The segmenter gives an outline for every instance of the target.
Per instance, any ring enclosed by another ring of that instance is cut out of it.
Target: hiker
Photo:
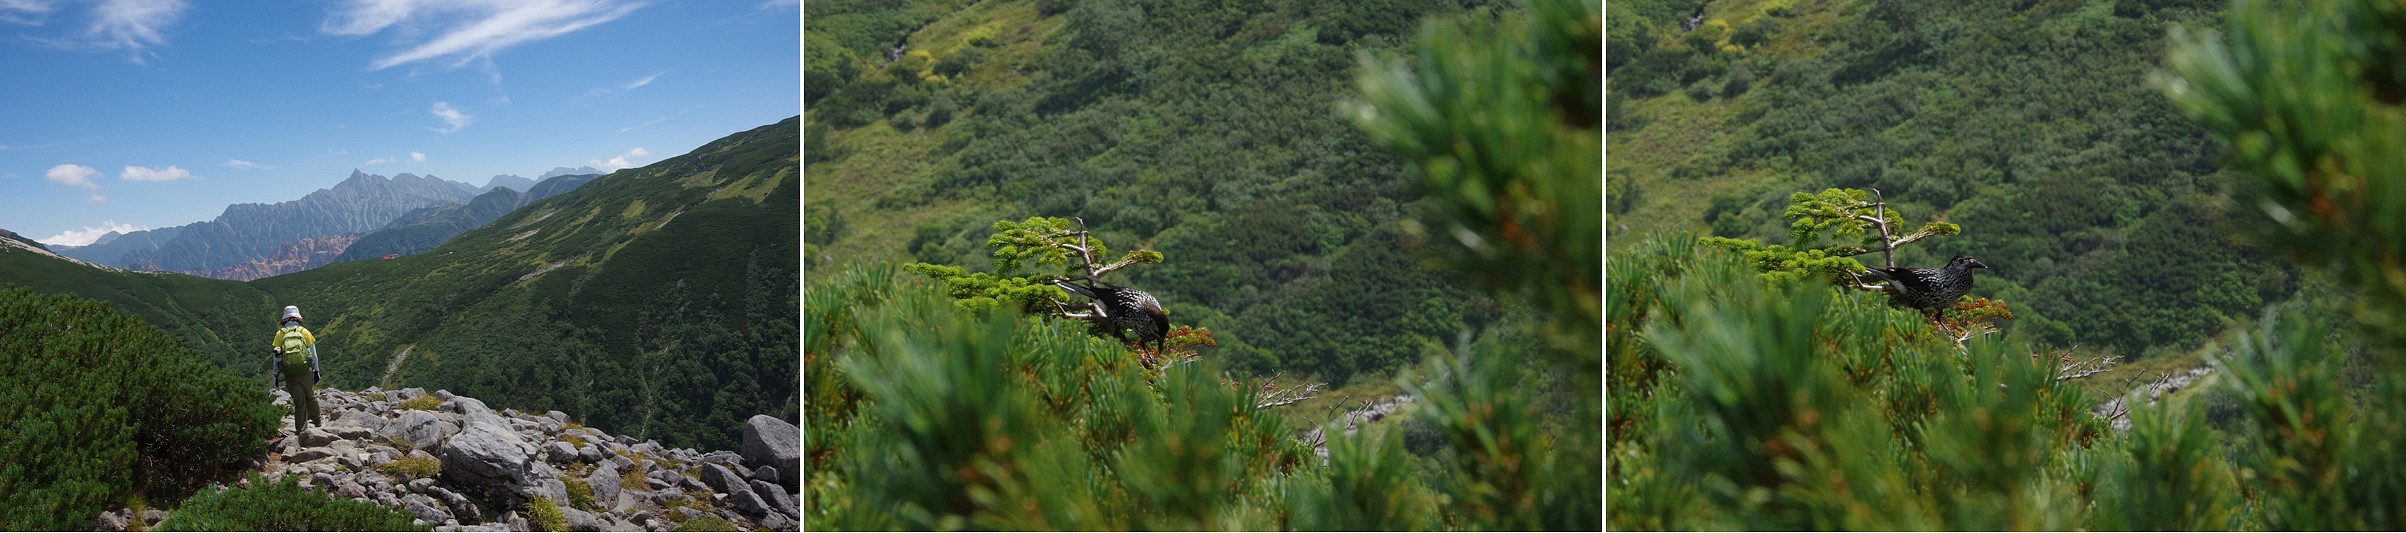
[[[279,328],[271,348],[294,410],[295,435],[301,433],[311,422],[323,427],[314,393],[314,387],[317,381],[317,358],[314,335],[302,325],[303,321],[297,306],[285,306],[278,322]]]

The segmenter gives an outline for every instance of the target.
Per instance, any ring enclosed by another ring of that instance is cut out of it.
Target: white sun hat
[[[280,324],[287,320],[296,319],[301,319],[302,317],[297,306],[285,306],[282,312],[282,316],[278,322]]]

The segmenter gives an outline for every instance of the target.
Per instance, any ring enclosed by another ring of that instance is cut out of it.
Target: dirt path
[[[388,365],[388,367],[379,382],[379,388],[388,388],[392,387],[391,378],[398,368],[406,358],[410,351],[414,348],[414,344],[405,347],[398,353]]]

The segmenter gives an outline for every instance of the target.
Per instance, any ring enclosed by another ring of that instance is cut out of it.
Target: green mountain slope
[[[551,177],[538,184],[521,177],[523,191],[499,186],[465,203],[421,208],[405,213],[385,227],[363,235],[332,262],[374,259],[391,254],[414,254],[433,248],[468,230],[481,226],[529,203],[571,190],[600,175],[589,174]],[[496,176],[497,183],[514,176]]]
[[[2232,240],[2225,227],[2260,223],[2231,219],[2218,209],[2222,146],[2176,113],[2146,80],[2162,63],[2162,37],[2175,24],[2212,24],[2220,1],[1891,2],[1885,1],[1679,0],[1612,4],[1608,27],[1608,226],[1616,251],[1659,234],[1693,232],[1785,243],[1789,221],[1780,217],[1789,194],[1833,187],[1877,189],[1903,212],[1961,224],[1965,232],[1898,251],[1902,266],[1935,266],[1954,254],[1972,254],[1991,266],[1973,296],[2007,299],[2018,319],[2012,331],[2050,344],[2104,346],[2134,357],[2152,351],[2179,352],[2296,289],[2296,270],[2263,249]],[[1702,10],[1693,31],[1684,22]]]
[[[1378,376],[1497,314],[1493,301],[1454,277],[1426,271],[1412,251],[1427,237],[1405,222],[1421,194],[1404,186],[1402,161],[1375,146],[1339,112],[1350,98],[1356,54],[1397,52],[1422,17],[1511,8],[1488,2],[1414,1],[1356,3],[1273,0],[1212,4],[1166,1],[918,1],[895,4],[813,2],[805,26],[811,205],[810,269],[831,274],[869,263],[919,261],[985,270],[990,259],[984,240],[996,220],[1076,216],[1116,248],[1159,250],[1166,262],[1128,270],[1124,282],[1161,298],[1175,323],[1209,327],[1221,345],[1211,355],[1258,373],[1306,374],[1342,384],[1356,376]]]
[[[0,251],[0,276],[43,292],[65,292],[110,302],[168,331],[239,374],[266,377],[265,342],[281,305],[299,305],[320,339],[326,386],[353,389],[379,384],[447,389],[508,407],[589,413],[594,423],[680,447],[733,449],[744,418],[763,413],[798,419],[795,316],[798,311],[799,117],[714,141],[688,154],[599,178],[573,191],[536,202],[424,253],[389,260],[348,262],[245,283],[97,268],[20,246]]]

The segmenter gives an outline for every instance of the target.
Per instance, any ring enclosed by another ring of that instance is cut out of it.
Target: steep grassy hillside
[[[1405,187],[1402,162],[1374,145],[1338,112],[1349,99],[1357,53],[1397,52],[1424,15],[1455,16],[1511,7],[1449,0],[1344,3],[1267,0],[1217,4],[1140,0],[922,0],[893,5],[813,1],[805,28],[810,174],[809,269],[832,274],[870,263],[917,261],[987,269],[991,224],[1036,216],[1078,218],[1119,249],[1151,249],[1165,254],[1165,263],[1128,270],[1124,282],[1160,297],[1176,323],[1210,327],[1221,344],[1213,355],[1252,372],[1306,374],[1343,384],[1360,376],[1375,378],[1497,315],[1496,303],[1457,278],[1424,270],[1414,251],[1427,236],[1406,222],[1420,194]]]
[[[1614,3],[1608,31],[1608,228],[1618,250],[1653,235],[1688,231],[1785,243],[1787,194],[1833,187],[1874,188],[1915,220],[1938,219],[1961,224],[1965,233],[1900,250],[1900,264],[1931,267],[1956,254],[1972,254],[1993,267],[1974,296],[2007,299],[2019,319],[2011,330],[2051,344],[2103,346],[2125,354],[2179,353],[2267,303],[2283,300],[2297,288],[2296,270],[2262,249],[2232,239],[2226,228],[2261,222],[2229,219],[2214,192],[2226,181],[2219,144],[2176,113],[2146,80],[2162,63],[2162,39],[2172,24],[2212,24],[2219,2],[2054,0],[1938,3],[1859,1],[1720,0]],[[1691,32],[1682,25],[1701,6],[1702,18]]]

